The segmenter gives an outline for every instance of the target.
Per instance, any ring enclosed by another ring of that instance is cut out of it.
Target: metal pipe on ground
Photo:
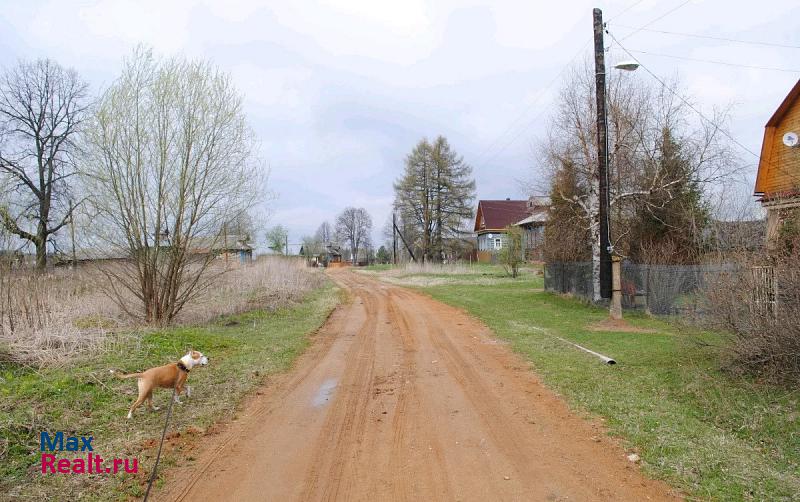
[[[557,336],[554,337],[577,348],[595,356],[601,359],[605,364],[612,365],[616,364],[615,360],[611,358],[591,350],[582,346]]]

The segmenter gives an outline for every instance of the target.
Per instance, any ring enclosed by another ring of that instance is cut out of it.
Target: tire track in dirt
[[[343,495],[349,494],[351,485],[355,480],[344,475],[348,460],[364,439],[368,402],[363,398],[370,395],[373,379],[376,336],[374,336],[378,321],[378,316],[366,316],[365,321],[356,334],[355,339],[346,359],[345,371],[338,385],[347,391],[341,398],[335,400],[330,410],[326,421],[314,447],[315,454],[312,462],[309,476],[301,496],[302,500],[336,500],[344,485]],[[379,302],[374,296],[357,289],[348,284],[367,312],[377,312]]]
[[[329,274],[350,293],[351,301],[339,307],[314,338],[312,346],[289,373],[270,382],[245,407],[240,417],[213,443],[199,447],[197,463],[171,470],[160,500],[547,500],[674,500],[667,485],[644,478],[624,456],[624,451],[596,425],[576,417],[560,399],[542,386],[527,364],[494,338],[487,328],[466,314],[413,291],[382,283],[353,271],[339,270]]]
[[[393,445],[395,453],[395,463],[403,462],[402,467],[406,472],[416,472],[416,486],[405,483],[398,484],[395,491],[399,500],[414,500],[423,493],[435,493],[439,500],[453,500],[446,463],[442,455],[443,449],[435,429],[430,426],[434,423],[426,414],[418,384],[419,377],[416,358],[419,352],[419,340],[414,334],[409,317],[398,304],[402,297],[401,293],[395,291],[390,294],[391,301],[389,307],[395,318],[398,332],[406,347],[414,347],[404,354],[404,364],[408,371],[410,385],[406,393],[407,399],[412,405],[396,416],[396,421],[403,431],[401,435]],[[433,461],[427,458],[425,447],[433,456]]]

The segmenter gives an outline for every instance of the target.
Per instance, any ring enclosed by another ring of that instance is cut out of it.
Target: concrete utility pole
[[[608,173],[608,128],[606,112],[606,73],[602,13],[601,9],[595,8],[593,12],[594,42],[595,69],[596,75],[596,94],[598,149],[599,205],[600,261],[600,298],[612,298],[611,290],[612,268],[610,248],[609,211]]]
[[[621,301],[621,258],[615,254],[612,258],[612,276],[613,280],[612,297],[609,310],[610,318],[615,320],[619,320],[623,317]]]

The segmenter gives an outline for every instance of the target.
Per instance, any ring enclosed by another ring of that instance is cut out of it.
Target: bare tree
[[[725,144],[717,124],[724,122],[724,116],[717,116],[713,123],[702,121],[692,128],[685,102],[675,96],[675,82],[670,83],[670,88],[648,86],[632,77],[615,74],[609,80],[608,94],[610,159],[609,188],[612,217],[622,222],[634,209],[649,211],[655,218],[659,215],[652,209],[663,208],[688,186],[698,188],[727,176],[734,165],[730,149]],[[590,65],[586,64],[573,71],[561,92],[556,111],[550,122],[549,134],[541,150],[542,161],[550,170],[553,180],[566,178],[558,175],[567,168],[572,185],[566,193],[563,183],[554,183],[554,196],[575,207],[577,216],[583,221],[591,239],[592,273],[595,299],[599,301],[600,238],[599,200],[599,178],[596,141],[595,78]],[[676,162],[665,162],[667,145],[680,145],[680,169],[675,169]],[[627,231],[623,229],[610,237],[618,251]]]
[[[228,236],[235,236],[247,243],[252,243],[258,230],[256,221],[252,215],[245,210],[234,215],[230,218],[222,222],[222,228],[219,230],[224,240]]]
[[[86,116],[87,84],[82,81],[74,70],[63,68],[54,61],[43,59],[32,62],[22,62],[5,72],[0,79],[0,176],[10,200],[8,204],[0,206],[0,224],[13,234],[35,245],[37,270],[45,270],[47,257],[47,244],[50,237],[68,223],[76,204],[70,200],[69,189],[70,178],[76,174],[76,139]]]
[[[171,322],[185,305],[210,285],[219,270],[211,267],[223,224],[252,207],[258,197],[263,171],[254,158],[254,138],[242,111],[241,98],[226,75],[205,62],[180,59],[156,60],[150,51],[139,49],[125,63],[122,75],[102,96],[89,135],[89,162],[86,181],[93,193],[92,202],[97,211],[96,228],[107,245],[123,250],[131,257],[131,263],[120,268],[106,268],[111,292],[128,313],[135,314],[125,300],[126,294],[132,294],[141,301],[143,317],[147,322]]]
[[[370,234],[372,227],[372,220],[365,208],[358,208],[348,207],[337,217],[336,224],[336,232],[343,241],[349,242],[352,255],[352,263],[356,265],[359,249],[370,242]]]
[[[322,222],[316,232],[314,238],[323,246],[332,243],[334,239],[334,232],[330,224],[326,221]]]

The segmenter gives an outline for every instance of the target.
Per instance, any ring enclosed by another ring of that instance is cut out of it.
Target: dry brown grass
[[[0,360],[39,367],[65,364],[78,358],[114,349],[129,334],[145,327],[124,312],[106,293],[105,278],[98,266],[79,267],[75,270],[59,269],[43,274],[0,266]],[[264,257],[251,264],[228,269],[221,263],[210,271],[217,275],[212,284],[181,312],[177,320],[179,324],[201,324],[221,316],[257,309],[272,310],[301,300],[305,294],[321,285],[325,279],[320,271],[305,267],[302,261],[276,257]],[[131,294],[129,307],[137,303]]]
[[[304,260],[274,256],[266,256],[258,259],[252,264],[233,268],[222,274],[212,287],[207,289],[190,305],[183,310],[178,317],[178,322],[182,324],[194,324],[206,322],[220,316],[240,313],[251,310],[273,310],[300,301],[309,292],[321,286],[325,280],[321,269],[306,267]],[[219,269],[211,272],[218,273]]]
[[[61,364],[79,355],[105,350],[113,340],[108,333],[114,328],[125,323],[114,303],[103,294],[96,281],[96,275],[92,270],[84,269],[75,270],[59,269],[43,274],[35,274],[31,271],[3,267],[0,271],[0,359],[25,364],[40,366]]]

